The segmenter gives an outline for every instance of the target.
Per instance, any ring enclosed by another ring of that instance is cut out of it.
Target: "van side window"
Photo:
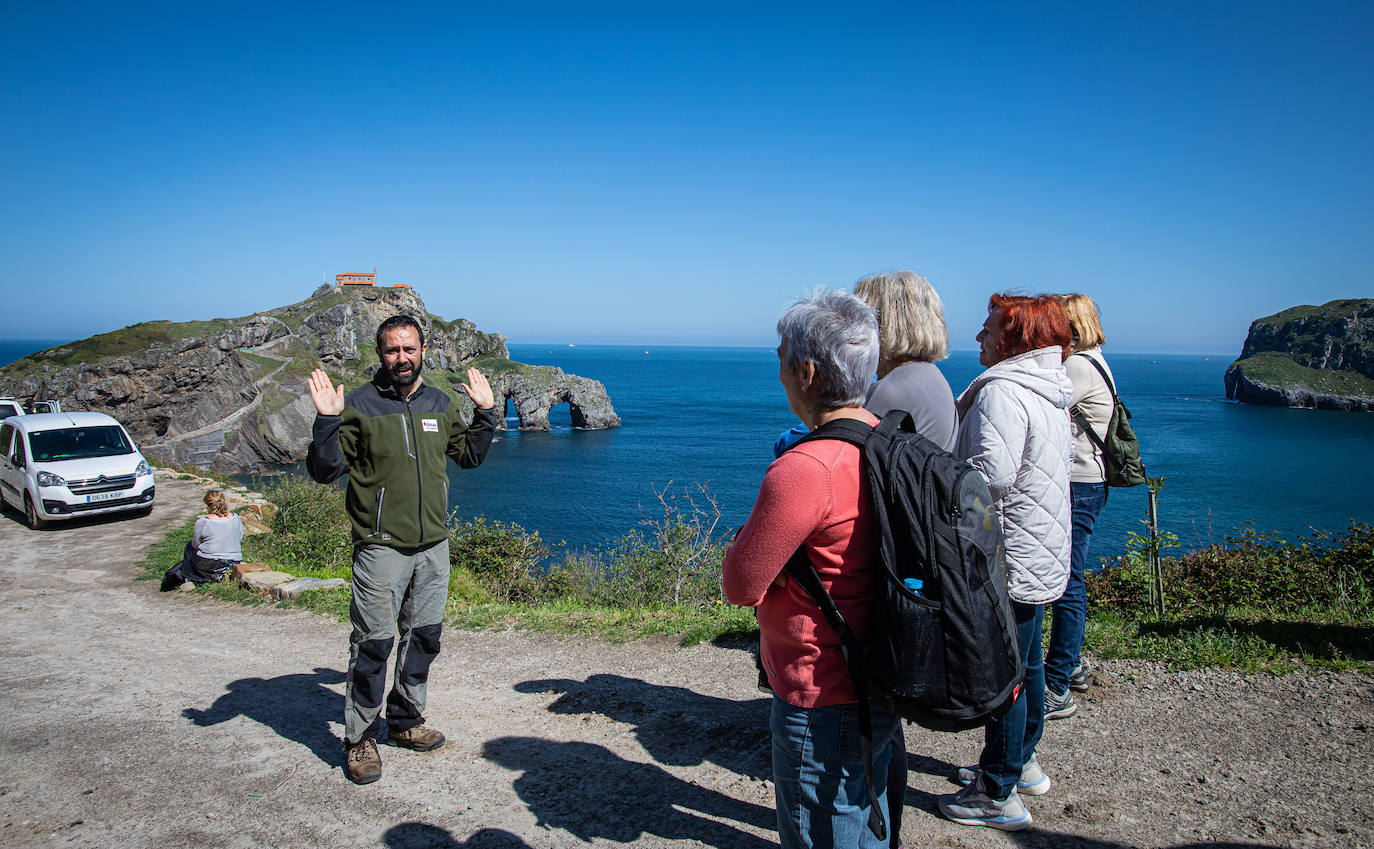
[[[0,455],[8,457],[10,453],[11,442],[14,432],[14,426],[7,424],[0,426]]]
[[[24,443],[25,441],[23,433],[16,433],[13,442],[13,448],[10,456],[12,465],[21,468],[25,466]]]

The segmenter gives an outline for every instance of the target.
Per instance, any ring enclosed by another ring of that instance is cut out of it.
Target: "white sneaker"
[[[1032,818],[1015,790],[1004,800],[991,799],[982,789],[979,782],[973,782],[955,794],[939,796],[938,806],[943,815],[952,821],[960,824],[992,827],[1006,831],[1020,831],[1032,825]]]
[[[1044,703],[1044,719],[1049,720],[1061,719],[1073,716],[1079,708],[1071,691],[1067,689],[1061,694],[1056,694],[1047,688],[1045,692]]]
[[[1016,787],[1018,794],[1036,796],[1043,795],[1051,789],[1052,784],[1050,779],[1039,766],[1036,756],[1032,755],[1031,760],[1024,764]],[[972,784],[977,778],[981,770],[976,766],[958,768],[955,777],[955,782],[965,787]]]

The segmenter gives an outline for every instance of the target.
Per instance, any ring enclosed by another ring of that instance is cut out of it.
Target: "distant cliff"
[[[1250,403],[1297,407],[1374,411],[1374,299],[1335,300],[1321,306],[1299,306],[1252,322],[1240,358],[1229,366],[1224,376],[1227,397]]]
[[[241,318],[186,322],[151,321],[39,352],[0,369],[0,394],[23,400],[57,398],[66,409],[104,411],[124,423],[149,459],[234,473],[260,470],[304,459],[315,411],[305,388],[307,374],[318,365],[349,390],[372,376],[378,366],[374,342],[375,328],[386,318],[402,312],[416,317],[426,329],[427,348],[425,379],[450,395],[470,414],[472,404],[457,386],[473,364],[490,376],[499,404],[511,398],[522,429],[548,429],[548,413],[555,404],[568,402],[575,426],[591,428],[617,427],[619,420],[601,383],[545,366],[530,366],[510,361],[504,335],[480,331],[467,319],[448,321],[429,313],[414,289],[325,285],[304,301]]]

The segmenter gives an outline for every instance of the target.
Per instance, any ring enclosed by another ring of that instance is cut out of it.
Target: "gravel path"
[[[767,702],[753,688],[754,670],[745,651],[706,645],[683,650],[664,640],[612,646],[596,639],[499,632],[448,632],[430,684],[429,722],[449,734],[449,745],[425,755],[384,747],[385,774],[377,784],[355,788],[342,777],[340,737],[347,626],[302,612],[228,605],[131,579],[143,546],[196,513],[202,490],[192,483],[159,478],[157,507],[151,517],[76,523],[34,533],[8,512],[0,522],[0,665],[5,683],[0,696],[0,847],[548,847],[604,845],[765,847],[775,844],[765,725]],[[903,836],[908,847],[1175,847],[1204,845],[1374,847],[1374,798],[1367,772],[1374,755],[1374,678],[1354,673],[1279,678],[1216,672],[1172,673],[1149,663],[1104,662],[1078,716],[1050,724],[1039,757],[1056,784],[1047,796],[1027,800],[1037,826],[1015,835],[951,825],[935,814],[935,795],[954,789],[945,778],[954,766],[975,760],[981,737],[907,730],[912,766]]]

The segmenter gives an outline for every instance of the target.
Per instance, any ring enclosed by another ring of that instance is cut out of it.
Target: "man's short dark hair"
[[[425,337],[424,330],[415,318],[406,314],[397,314],[383,321],[377,328],[375,341],[378,348],[382,347],[382,337],[384,333],[406,328],[414,329],[418,335],[421,346],[425,345]]]

